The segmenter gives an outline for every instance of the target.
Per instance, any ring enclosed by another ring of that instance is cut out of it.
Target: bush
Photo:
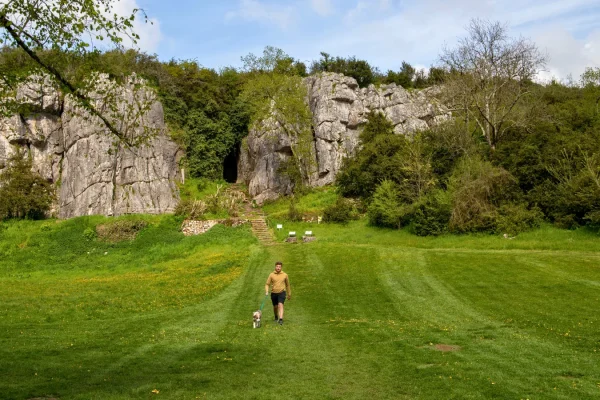
[[[182,216],[186,218],[196,220],[200,220],[204,219],[204,214],[207,209],[206,203],[200,200],[183,199],[179,201],[179,202],[174,211],[175,215]]]
[[[9,159],[8,165],[0,175],[0,219],[18,218],[41,219],[45,217],[55,199],[54,189],[51,183],[32,171],[32,163],[30,159],[19,152]]]
[[[585,220],[589,221],[588,224],[589,225],[593,227],[598,228],[600,227],[600,210],[594,210],[586,214],[585,219]]]
[[[520,191],[515,178],[507,171],[488,162],[477,159],[466,159],[461,162],[454,171],[449,181],[449,189],[452,196],[452,208],[449,227],[453,232],[494,232],[498,215],[498,207],[518,199]]]
[[[348,199],[342,197],[338,197],[335,203],[325,209],[323,213],[323,221],[326,222],[340,223],[344,224],[353,219],[353,215],[354,207],[352,201]]]
[[[376,189],[371,203],[369,204],[367,212],[370,224],[377,226],[399,228],[403,218],[407,213],[407,207],[400,203],[397,186],[392,181],[384,180]]]
[[[543,219],[543,214],[539,208],[535,207],[530,210],[523,204],[506,204],[498,208],[498,214],[496,224],[496,233],[503,233],[511,235],[515,235],[533,228],[539,227]]]
[[[221,185],[218,185],[215,194],[212,194],[206,197],[206,210],[213,214],[218,214],[223,212],[228,214],[228,216],[237,217],[242,204],[246,197],[242,191],[227,189],[221,191]]]
[[[83,237],[88,241],[90,241],[94,240],[97,236],[95,229],[89,227],[85,229],[83,233]]]
[[[419,236],[437,236],[446,233],[448,230],[449,221],[451,216],[451,206],[449,197],[447,193],[442,190],[430,193],[430,194],[414,206],[414,211],[411,222],[414,233]]]
[[[126,240],[133,240],[141,230],[145,228],[148,224],[146,221],[134,219],[124,219],[112,221],[104,224],[97,225],[96,230],[99,239],[109,242],[116,242]]]

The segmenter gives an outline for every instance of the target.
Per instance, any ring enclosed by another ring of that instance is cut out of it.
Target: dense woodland
[[[598,69],[588,69],[583,76],[567,84],[556,81],[542,85],[530,79],[519,79],[519,102],[511,105],[511,113],[521,114],[523,123],[507,123],[493,136],[466,111],[453,110],[454,119],[439,127],[407,137],[395,135],[389,122],[381,115],[371,114],[361,136],[362,146],[354,157],[347,159],[337,182],[340,196],[358,201],[341,200],[325,211],[329,221],[345,221],[357,212],[366,212],[372,224],[397,228],[407,226],[419,235],[433,235],[449,232],[493,232],[513,234],[548,221],[565,228],[600,225],[600,74]],[[243,57],[244,69],[224,68],[218,71],[203,67],[198,60],[171,60],[163,63],[157,57],[132,50],[100,52],[78,55],[55,51],[45,51],[42,57],[61,67],[70,80],[81,81],[93,71],[107,72],[118,81],[134,72],[145,79],[157,92],[164,106],[166,123],[173,138],[186,152],[185,167],[194,178],[222,179],[224,158],[237,150],[251,123],[260,116],[257,104],[251,102],[265,85],[261,78],[276,82],[275,77],[295,79],[325,71],[338,72],[355,78],[360,86],[395,83],[411,90],[437,85],[451,87],[453,77],[473,76],[447,64],[430,68],[428,72],[417,70],[404,61],[397,70],[383,73],[366,61],[351,57],[333,57],[325,52],[308,66],[277,49],[266,48],[263,57],[251,55]],[[0,54],[0,68],[3,74],[23,78],[36,71],[37,65],[21,50],[4,48]],[[41,210],[13,212],[8,200],[17,185],[11,182],[28,174],[19,163],[18,170],[6,167],[0,177],[5,183],[0,190],[0,215],[6,217],[39,215]]]

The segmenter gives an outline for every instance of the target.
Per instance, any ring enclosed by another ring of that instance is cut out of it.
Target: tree
[[[596,116],[599,112],[600,94],[600,68],[596,67],[595,68],[587,67],[581,77],[581,81],[582,85],[587,92],[592,94],[594,98],[595,102],[595,110]]]
[[[355,78],[360,87],[366,87],[372,83],[375,83],[380,74],[376,68],[371,67],[367,61],[358,59],[355,56],[347,58],[338,57],[332,58],[327,52],[321,52],[321,59],[317,61],[313,61],[310,69],[312,74],[320,72],[330,72],[339,73]]]
[[[445,49],[440,57],[441,62],[451,72],[446,79],[445,93],[453,111],[462,112],[468,122],[473,120],[493,151],[510,127],[527,125],[527,113],[521,108],[524,98],[530,93],[531,81],[547,61],[534,44],[523,38],[514,39],[508,37],[506,25],[474,19],[467,28],[468,36],[460,40],[456,49]]]
[[[395,72],[391,70],[388,71],[385,79],[386,83],[395,83],[400,86],[404,88],[409,88],[414,87],[414,80],[416,71],[414,67],[410,64],[404,61],[403,61],[399,72]]]
[[[312,138],[311,132],[312,116],[306,101],[307,89],[298,73],[301,69],[297,68],[298,63],[280,49],[268,46],[264,50],[262,58],[252,54],[241,58],[249,77],[241,94],[242,101],[249,106],[251,116],[249,125],[270,130],[277,127],[292,139],[293,165],[288,165],[287,172],[296,171],[300,172],[299,180],[294,181],[298,185],[307,180],[313,166],[310,157]]]
[[[21,49],[36,63],[43,72],[49,75],[64,93],[72,95],[80,107],[100,119],[109,131],[125,143],[130,142],[118,125],[119,117],[107,115],[88,94],[91,88],[73,80],[53,62],[51,58],[46,56],[49,51],[62,52],[64,57],[69,54],[82,55],[91,53],[95,51],[94,41],[107,42],[120,48],[125,38],[129,38],[134,45],[140,37],[133,30],[133,21],[140,12],[146,19],[144,12],[135,8],[129,16],[119,16],[114,11],[114,6],[119,0],[9,0],[0,5],[0,44]],[[0,97],[7,101],[20,82],[19,78],[4,71],[0,71]],[[7,113],[14,113],[14,102],[4,101],[2,105]],[[119,106],[109,107],[111,113],[118,112]]]

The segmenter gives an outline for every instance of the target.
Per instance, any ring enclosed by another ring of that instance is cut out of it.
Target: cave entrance
[[[223,162],[223,178],[226,182],[231,183],[237,183],[238,174],[237,167],[239,158],[240,150],[239,146],[235,146],[235,147],[225,158]]]

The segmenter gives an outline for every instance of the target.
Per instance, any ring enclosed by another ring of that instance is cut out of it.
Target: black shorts
[[[273,306],[277,306],[280,303],[284,304],[286,297],[286,293],[284,290],[283,292],[277,293],[271,293],[271,298]]]

